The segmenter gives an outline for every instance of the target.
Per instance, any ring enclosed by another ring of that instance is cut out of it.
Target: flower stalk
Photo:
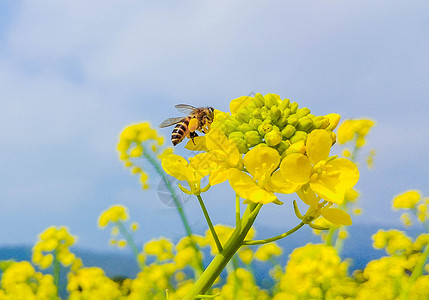
[[[221,252],[217,254],[198,280],[183,300],[189,300],[197,298],[206,293],[210,288],[216,279],[242,245],[247,234],[251,228],[263,204],[249,204],[241,219],[240,228],[237,226],[231,236],[225,244]]]

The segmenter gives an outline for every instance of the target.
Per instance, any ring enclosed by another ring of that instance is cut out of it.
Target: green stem
[[[306,224],[302,222],[290,230],[282,234],[271,238],[260,240],[247,240],[243,241],[243,245],[258,245],[265,244],[276,241],[285,237],[292,234],[305,225]]]
[[[118,221],[114,223],[118,228],[121,233],[124,237],[127,242],[127,243],[133,252],[134,255],[141,269],[145,266],[140,262],[139,257],[139,251],[137,246],[133,238],[124,225],[121,221]]]
[[[201,196],[199,195],[197,195],[198,200],[203,212],[211,232],[214,239],[219,253],[222,252],[222,246],[219,239],[211,220],[207,210]]]
[[[54,251],[53,269],[54,284],[57,288],[57,295],[59,292],[60,288],[59,284],[60,278],[60,263],[58,259],[58,253],[56,248]]]
[[[233,233],[224,246],[222,252],[218,253],[183,300],[192,300],[196,298],[200,295],[204,295],[209,290],[213,283],[220,274],[227,264],[242,245],[245,237],[252,226],[262,205],[263,204],[249,204],[241,220],[241,229],[235,228]]]

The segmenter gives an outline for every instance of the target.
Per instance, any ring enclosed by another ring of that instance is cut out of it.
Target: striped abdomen
[[[190,116],[183,118],[174,128],[171,135],[171,140],[174,146],[181,142],[189,133],[188,125],[191,118]]]

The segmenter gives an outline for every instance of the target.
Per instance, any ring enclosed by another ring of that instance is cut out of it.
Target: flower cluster
[[[156,155],[161,157],[166,154],[172,153],[172,148],[170,147],[163,149],[158,148],[164,144],[164,138],[158,134],[156,130],[152,128],[148,122],[145,122],[127,126],[121,133],[117,147],[119,154],[119,158],[123,161],[125,166],[130,169],[133,174],[139,175],[140,182],[144,190],[149,188],[148,181],[149,177],[147,172],[144,171],[142,167],[136,164],[134,160],[138,158],[144,157],[150,161],[153,165]]]
[[[50,227],[39,235],[39,239],[33,248],[32,262],[37,265],[43,269],[50,267],[55,258],[64,266],[69,266],[75,262],[78,264],[80,264],[76,259],[75,255],[70,252],[69,248],[75,243],[75,238],[68,231],[66,227]]]
[[[279,287],[279,293],[272,299],[346,299],[352,295],[355,284],[352,279],[347,277],[348,261],[342,261],[333,247],[317,244],[309,244],[303,247],[295,249],[290,256],[284,273],[281,277]]]
[[[420,191],[416,190],[409,190],[397,196],[393,199],[392,208],[395,210],[400,210],[404,211],[401,218],[405,226],[412,226],[412,215],[417,218],[419,222],[421,222],[429,231],[429,197],[422,197]]]
[[[184,177],[185,170],[189,174],[186,178],[189,184],[194,186],[204,176],[208,174],[211,186],[227,180],[238,195],[248,203],[259,203],[266,204],[271,202],[280,203],[274,193],[292,193],[302,188],[311,189],[321,198],[332,203],[341,203],[347,190],[356,184],[359,174],[355,165],[347,160],[329,156],[330,149],[335,141],[335,135],[332,131],[338,124],[340,116],[336,114],[325,116],[313,116],[308,108],[299,108],[296,102],[292,103],[287,99],[282,100],[278,95],[268,94],[264,96],[256,93],[255,97],[241,97],[231,101],[230,106],[231,113],[216,112],[210,131],[205,137],[197,140],[197,146],[192,148],[206,151],[192,157],[189,164],[177,155],[166,156],[163,160],[163,166],[167,173],[178,178]],[[176,175],[169,166],[180,167]]]
[[[16,262],[8,261],[10,262],[2,262],[0,266],[2,270],[2,275],[0,285],[1,285],[0,292],[0,299],[27,299],[31,300],[42,299],[58,299],[57,294],[57,287],[55,286],[53,276],[49,274],[45,275],[39,272],[36,272],[33,266],[28,261]]]

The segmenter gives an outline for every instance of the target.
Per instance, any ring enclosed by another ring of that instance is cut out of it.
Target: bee
[[[190,138],[194,143],[194,138],[199,135],[195,132],[198,130],[206,134],[209,130],[209,125],[212,123],[214,115],[214,109],[211,107],[203,107],[197,108],[193,106],[184,104],[179,104],[175,106],[178,110],[188,114],[188,116],[184,117],[169,118],[162,122],[158,127],[162,128],[166,127],[177,124],[176,125],[173,130],[171,136],[171,140],[174,147],[178,144],[186,137]],[[190,128],[189,124],[192,119],[196,119],[197,123],[197,127],[193,126],[195,128]]]

